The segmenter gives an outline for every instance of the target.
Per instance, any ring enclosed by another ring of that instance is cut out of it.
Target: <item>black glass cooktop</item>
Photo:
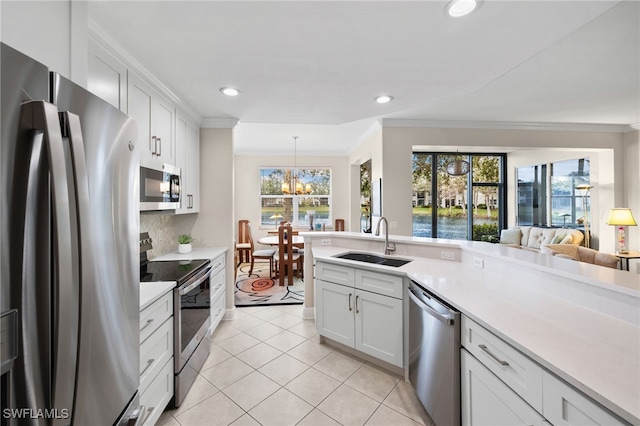
[[[202,268],[211,262],[208,260],[192,260],[188,261],[152,261],[145,264],[141,265],[140,276],[140,282],[171,281],[176,281],[179,285],[187,281]]]

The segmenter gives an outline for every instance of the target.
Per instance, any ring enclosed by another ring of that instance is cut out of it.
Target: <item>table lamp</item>
[[[625,233],[624,226],[638,226],[632,215],[631,208],[611,208],[609,219],[607,223],[613,226],[618,226],[618,249],[617,253],[623,254],[628,253],[625,246]]]

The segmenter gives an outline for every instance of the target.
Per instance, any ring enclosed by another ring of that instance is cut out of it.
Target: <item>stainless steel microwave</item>
[[[142,166],[140,168],[140,211],[169,210],[180,208],[180,168],[167,164],[163,164],[161,169]]]

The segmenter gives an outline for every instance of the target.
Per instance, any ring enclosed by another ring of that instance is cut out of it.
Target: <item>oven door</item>
[[[167,164],[163,164],[161,170],[143,166],[140,167],[140,211],[166,210],[180,209],[180,169],[174,166]]]
[[[174,331],[175,369],[176,374],[180,372],[198,346],[199,342],[209,333],[210,319],[210,277],[212,269],[211,265],[207,265],[203,270],[186,283],[177,287],[174,299],[174,315],[175,327]]]

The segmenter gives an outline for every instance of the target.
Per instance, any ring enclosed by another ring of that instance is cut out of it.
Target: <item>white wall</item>
[[[0,37],[3,42],[31,57],[64,76],[85,87],[87,72],[88,14],[86,1],[57,0],[51,1],[10,1],[2,0],[0,4],[1,30]]]
[[[252,225],[252,233],[254,240],[266,235],[268,230],[273,230],[275,226],[260,228],[260,167],[294,167],[294,156],[252,156],[236,155],[234,159],[235,165],[235,215],[234,236],[237,232],[237,221],[241,219],[248,219]],[[345,218],[345,229],[349,229],[351,225],[349,221],[349,170],[347,157],[327,156],[316,156],[310,157],[298,156],[297,163],[298,168],[311,167],[331,168],[332,172],[332,219]]]

